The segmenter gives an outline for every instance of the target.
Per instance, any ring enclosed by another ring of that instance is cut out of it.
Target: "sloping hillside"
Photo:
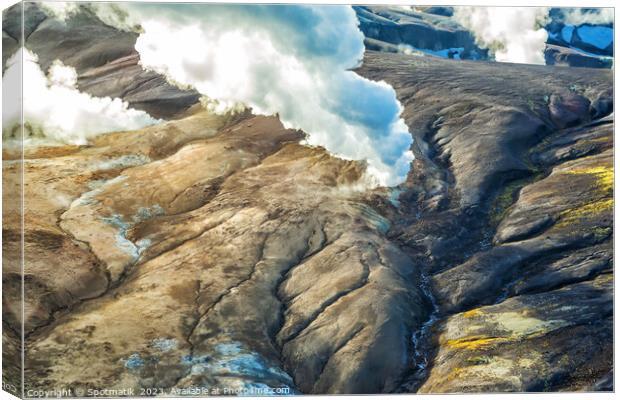
[[[466,391],[522,391],[577,390],[593,387],[600,379],[610,386],[612,359],[613,160],[612,74],[608,71],[459,61],[370,53],[359,73],[374,79],[384,79],[395,88],[405,108],[404,115],[414,137],[415,163],[401,201],[406,209],[389,235],[428,273],[436,308],[431,326],[424,336],[426,373],[413,375],[412,389],[422,381],[421,392]]]

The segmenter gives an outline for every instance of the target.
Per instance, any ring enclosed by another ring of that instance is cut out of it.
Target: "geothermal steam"
[[[614,8],[599,8],[595,9],[583,8],[562,8],[563,22],[570,25],[590,24],[597,25],[597,24],[604,25],[614,23]]]
[[[544,26],[548,16],[548,8],[544,7],[455,7],[454,18],[473,33],[479,46],[490,50],[496,61],[505,62],[539,64],[545,64],[544,53],[547,34]]]
[[[7,62],[7,68],[3,76],[3,96],[7,99],[12,98],[19,90],[21,61],[23,56],[23,112],[27,135],[58,142],[74,144],[85,144],[90,137],[106,132],[137,129],[158,122],[145,112],[129,109],[127,103],[119,99],[93,97],[76,89],[77,75],[75,70],[57,61],[50,67],[47,77],[38,65],[36,55],[21,47]],[[20,121],[20,111],[19,102],[8,102],[3,102],[3,134],[9,136],[11,132]]]
[[[461,24],[473,33],[479,46],[490,50],[496,61],[507,62],[537,64],[545,64],[544,53],[547,37],[547,32],[544,27],[549,18],[549,7],[454,7],[454,18]],[[613,8],[590,9],[584,8],[566,8],[562,10],[562,19],[565,24],[575,25],[588,24],[606,24],[613,23],[614,19]]]
[[[308,134],[306,141],[311,145],[319,145],[344,158],[367,160],[371,183],[392,186],[404,181],[413,158],[410,148],[412,137],[400,116],[402,108],[391,85],[362,78],[350,69],[359,65],[364,53],[363,39],[354,10],[347,6],[263,5],[241,5],[158,4],[124,3],[123,8],[142,28],[135,47],[139,53],[143,67],[163,74],[172,82],[181,87],[193,87],[208,98],[209,107],[218,112],[224,112],[242,105],[250,107],[255,114],[270,115],[277,114],[286,127],[300,129]]]

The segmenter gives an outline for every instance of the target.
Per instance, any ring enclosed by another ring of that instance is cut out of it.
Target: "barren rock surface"
[[[448,7],[436,7],[409,9],[403,7],[385,6],[355,6],[354,8],[360,22],[360,29],[365,35],[367,49],[378,50],[397,52],[397,45],[405,45],[432,51],[448,49],[460,49],[460,56],[467,59],[478,59],[487,58],[488,51],[477,46],[475,38],[468,30],[451,18],[452,9]]]
[[[563,390],[610,390],[612,370],[613,242],[613,119],[610,86],[611,72],[596,70],[446,61],[436,59],[369,53],[359,72],[374,79],[384,79],[394,86],[405,108],[404,114],[414,136],[415,164],[401,201],[411,207],[409,221],[401,220],[390,233],[429,276],[436,311],[421,335],[426,370],[413,372],[402,390],[426,392],[552,391]]]
[[[547,65],[569,66],[576,67],[601,68],[611,68],[613,64],[613,58],[609,57],[599,56],[584,52],[573,48],[560,46],[552,44],[547,44],[545,50],[545,61]]]
[[[200,113],[178,121],[140,131],[105,135],[71,154],[58,157],[41,149],[25,161],[27,238],[47,229],[82,251],[64,255],[69,265],[44,248],[30,254],[41,262],[26,261],[26,276],[38,279],[38,286],[27,285],[26,331],[29,342],[25,376],[30,388],[43,388],[53,384],[77,389],[210,386],[231,387],[285,386],[308,392],[377,392],[394,389],[408,364],[402,356],[412,349],[407,335],[427,317],[420,290],[418,270],[405,254],[384,237],[391,223],[369,205],[364,194],[355,185],[363,168],[360,163],[333,158],[322,149],[299,146],[300,132],[283,129],[275,118],[242,116],[236,124]],[[179,145],[165,153],[153,154],[158,141],[176,141]],[[60,265],[78,275],[73,281],[49,270]],[[33,295],[39,286],[56,301]],[[27,241],[27,246],[45,246],[39,236]],[[58,216],[44,225],[38,213]],[[52,181],[44,179],[60,170],[66,173]],[[45,193],[38,190],[45,181]],[[63,199],[62,205],[50,200]]]

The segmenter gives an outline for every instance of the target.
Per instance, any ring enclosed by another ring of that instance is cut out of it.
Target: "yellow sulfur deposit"
[[[445,343],[449,348],[471,350],[475,350],[489,347],[495,344],[506,342],[508,338],[497,337],[473,336],[460,339],[450,340]]]
[[[472,318],[483,315],[483,312],[478,308],[464,312],[462,315],[466,318]]]
[[[611,211],[613,208],[613,199],[605,199],[587,203],[581,206],[569,209],[565,211],[560,214],[561,222],[556,226],[566,226],[580,219],[593,215],[599,214],[606,211]]]
[[[574,169],[570,170],[563,171],[561,172],[565,174],[576,175],[584,175],[582,174],[592,175],[596,180],[596,185],[599,190],[605,194],[613,190],[614,174],[614,169],[612,165],[600,165],[602,166],[587,167]]]
[[[563,174],[578,175],[591,175],[594,179],[594,184],[599,196],[603,197],[569,209],[564,211],[560,215],[560,222],[557,226],[566,226],[571,224],[580,219],[610,211],[613,209],[613,198],[609,197],[613,194],[614,172],[613,165],[602,165],[598,166],[578,168],[570,170],[562,171]]]

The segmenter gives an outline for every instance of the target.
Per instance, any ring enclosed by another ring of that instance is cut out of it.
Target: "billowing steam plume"
[[[347,6],[172,4],[122,3],[123,19],[117,24],[106,20],[122,30],[137,23],[141,27],[136,46],[143,67],[165,75],[169,81],[181,87],[193,87],[208,98],[208,106],[215,111],[224,112],[242,105],[249,107],[257,114],[278,115],[285,127],[301,129],[308,134],[307,144],[322,146],[343,158],[367,160],[371,183],[391,186],[404,181],[413,158],[410,148],[412,137],[400,116],[402,108],[391,85],[363,78],[350,70],[360,64],[364,50],[363,39],[354,10]],[[95,12],[108,18],[113,15],[99,7]]]
[[[490,50],[496,61],[505,62],[539,64],[545,64],[544,54],[545,44],[548,36],[544,26],[548,18],[548,7],[454,7],[454,18],[473,33],[479,46]]]
[[[563,21],[565,24],[574,25],[586,24],[586,23],[595,25],[599,24],[602,25],[614,23],[614,8],[598,8],[594,9],[590,8],[562,8]]]
[[[127,103],[119,99],[93,97],[76,89],[77,75],[74,69],[56,61],[50,68],[47,77],[40,68],[36,55],[25,49],[21,48],[8,60],[3,78],[3,95],[6,100],[19,93],[21,61],[23,56],[23,106],[25,134],[29,138],[33,137],[49,141],[84,145],[91,136],[106,132],[137,129],[158,122],[145,112],[129,109]],[[20,103],[7,101],[3,103],[3,136],[9,140],[20,120]]]
[[[125,31],[135,31],[139,30],[138,21],[130,16],[127,12],[121,5],[109,2],[107,3],[87,2],[89,3],[71,2],[46,1],[39,4],[46,13],[60,20],[65,20],[73,15],[79,13],[81,9],[88,9],[95,14],[103,22],[109,25]]]

